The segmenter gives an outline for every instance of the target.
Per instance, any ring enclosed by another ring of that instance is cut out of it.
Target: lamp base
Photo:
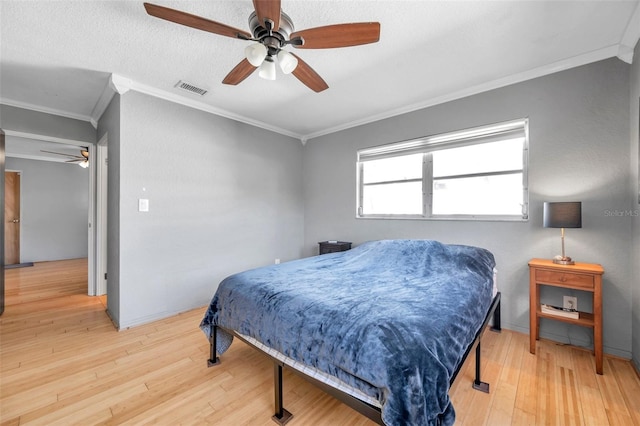
[[[565,256],[566,257],[560,256],[555,256],[553,260],[553,263],[557,264],[566,265],[574,265],[575,263],[576,262],[572,260],[571,257]]]

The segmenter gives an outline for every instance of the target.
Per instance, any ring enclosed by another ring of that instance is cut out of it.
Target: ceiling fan
[[[255,42],[245,48],[245,58],[229,72],[222,82],[231,85],[237,85],[259,68],[259,76],[269,80],[275,80],[277,63],[285,74],[291,73],[304,84],[316,92],[320,92],[328,88],[327,83],[306,63],[300,57],[283,49],[288,45],[301,49],[321,49],[354,46],[378,42],[380,34],[380,24],[376,22],[348,23],[317,27],[295,32],[291,18],[281,11],[281,0],[253,0],[254,10],[249,17],[249,26],[252,33],[188,13],[149,3],[143,3],[148,15],[219,35]]]
[[[41,150],[41,152],[58,155],[63,156],[70,158],[70,159],[64,162],[69,163],[79,163],[80,167],[87,168],[89,165],[89,153],[88,148],[82,148],[80,151],[80,155],[76,155],[64,153],[54,152],[53,151]]]

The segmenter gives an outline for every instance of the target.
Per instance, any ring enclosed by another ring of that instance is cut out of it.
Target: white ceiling
[[[339,49],[309,50],[291,48],[323,77],[330,89],[316,94],[292,76],[279,73],[277,81],[264,81],[255,73],[237,86],[222,85],[221,80],[243,57],[244,46],[250,43],[185,27],[149,16],[140,1],[33,1],[1,0],[0,5],[0,102],[97,122],[113,89],[145,92],[305,140],[323,134],[610,57],[631,61],[634,47],[640,36],[640,1],[342,1],[282,0],[282,10],[290,16],[297,30],[338,23],[376,21],[382,23],[379,43]],[[252,1],[153,1],[153,2],[249,31],[247,20],[253,9]],[[173,88],[179,79],[208,90],[204,98]]]

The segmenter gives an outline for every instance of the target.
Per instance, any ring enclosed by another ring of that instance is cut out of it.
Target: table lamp
[[[556,256],[552,261],[557,264],[570,265],[576,264],[571,258],[565,255],[565,246],[564,242],[565,234],[564,228],[582,228],[581,217],[581,202],[544,202],[543,217],[543,226],[546,228],[561,228],[561,236],[562,252],[561,256]]]

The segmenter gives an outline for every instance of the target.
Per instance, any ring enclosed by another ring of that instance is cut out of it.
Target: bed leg
[[[501,332],[501,297],[500,297],[497,304],[496,308],[493,313],[493,323],[490,329],[494,332]]]
[[[216,331],[217,327],[212,325],[210,328],[210,334],[209,338],[210,346],[210,357],[207,361],[208,368],[219,364],[220,360],[217,354],[216,348],[217,346]]]
[[[480,377],[481,373],[480,374],[481,366],[481,343],[479,340],[476,349],[475,377],[473,384],[473,388],[482,392],[489,393],[489,384],[481,381]]]
[[[272,417],[273,420],[280,425],[285,425],[293,417],[292,414],[283,408],[282,375],[282,365],[278,363],[274,363],[274,384],[275,406],[275,413]]]

